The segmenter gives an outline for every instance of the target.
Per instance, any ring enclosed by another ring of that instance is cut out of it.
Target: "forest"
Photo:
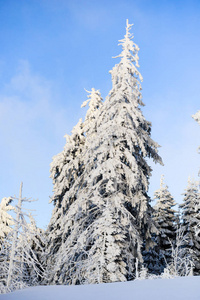
[[[199,181],[189,178],[182,199],[182,203],[178,205],[170,192],[163,175],[160,180],[160,188],[154,192],[154,200],[148,194],[150,178],[152,174],[152,168],[149,164],[149,158],[155,163],[164,165],[159,153],[159,144],[151,138],[152,123],[145,119],[142,110],[144,104],[142,98],[142,76],[139,71],[138,45],[133,41],[132,26],[127,19],[126,32],[123,39],[119,41],[123,51],[116,57],[120,60],[110,72],[112,80],[112,88],[104,102],[99,90],[93,88],[87,92],[88,100],[83,102],[82,107],[88,107],[84,120],[80,119],[71,131],[71,135],[65,135],[66,143],[62,152],[54,156],[50,166],[50,174],[53,184],[53,193],[51,200],[54,206],[51,219],[46,231],[37,227],[32,211],[28,209],[28,203],[35,200],[23,196],[23,184],[21,183],[19,196],[4,197],[0,204],[0,292],[5,293],[31,286],[46,285],[79,285],[131,281],[137,279],[159,278],[200,275],[200,200]],[[191,117],[200,124],[200,110]],[[152,200],[157,202],[152,206]]]

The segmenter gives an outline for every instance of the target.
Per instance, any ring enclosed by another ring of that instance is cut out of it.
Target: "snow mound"
[[[131,300],[169,300],[173,299],[180,300],[200,300],[200,276],[192,277],[182,277],[171,279],[138,280],[134,281],[91,285],[69,286],[43,286],[33,287],[18,291],[8,294],[0,295],[0,300],[78,300],[82,299],[89,300],[124,300],[122,299]]]

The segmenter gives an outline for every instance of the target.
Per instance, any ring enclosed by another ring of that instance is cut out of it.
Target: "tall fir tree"
[[[54,256],[55,264],[49,283],[77,284],[122,281],[134,279],[135,275],[135,265],[140,268],[143,262],[142,255],[142,248],[144,244],[147,248],[151,245],[151,232],[153,228],[150,215],[150,199],[147,193],[151,169],[147,162],[146,158],[151,158],[156,162],[163,164],[157,149],[159,145],[151,139],[151,123],[145,120],[140,108],[143,104],[142,99],[140,82],[142,78],[138,70],[138,46],[132,41],[131,26],[127,20],[126,32],[124,39],[120,41],[122,52],[118,57],[120,61],[111,71],[113,86],[111,91],[105,102],[90,119],[86,117],[87,128],[92,128],[86,135],[81,157],[84,167],[80,177],[76,179],[67,197],[60,197],[62,210],[58,207],[58,212],[61,216],[62,226],[56,233],[56,227],[51,220],[51,226],[55,228],[54,234],[61,237],[60,247]],[[69,195],[73,195],[74,200],[69,207],[66,201]],[[52,247],[57,247],[55,243]]]
[[[200,201],[199,182],[192,181],[189,177],[188,181],[188,185],[183,195],[184,195],[183,203],[180,206],[182,213],[182,226],[184,235],[184,239],[183,248],[185,248],[184,256],[189,256],[194,265],[194,275],[200,275],[200,231],[196,231],[200,224]]]
[[[82,179],[80,176],[84,169],[83,155],[82,153],[85,142],[85,137],[92,136],[95,131],[95,115],[101,106],[103,100],[99,91],[93,88],[89,93],[88,100],[84,101],[81,107],[85,107],[88,103],[89,107],[84,122],[80,119],[77,125],[73,128],[71,136],[66,135],[66,144],[63,151],[54,157],[51,166],[50,170],[54,185],[54,194],[51,200],[55,205],[51,220],[47,230],[48,239],[46,267],[48,280],[51,282],[51,277],[49,274],[53,273],[52,269],[55,265],[55,259],[57,251],[59,250],[62,244],[62,236],[64,232],[68,236],[71,230],[70,227],[73,226],[74,220],[67,230],[63,223],[63,216],[76,199],[76,196],[73,192],[72,187],[76,180],[81,184]]]
[[[160,182],[160,188],[154,194],[154,199],[157,199],[156,205],[154,207],[153,219],[155,223],[158,230],[158,233],[156,237],[156,251],[159,257],[159,269],[160,267],[159,273],[163,272],[164,268],[171,263],[172,247],[174,247],[176,239],[176,233],[178,224],[177,220],[178,216],[177,215],[177,211],[173,209],[176,204],[171,194],[168,189],[168,187],[164,183],[164,176],[162,175]]]
[[[51,282],[51,274],[53,273],[53,269],[56,264],[55,257],[62,244],[62,236],[63,232],[62,228],[64,216],[66,212],[76,199],[76,195],[71,192],[74,184],[76,180],[79,180],[84,168],[82,153],[85,140],[82,119],[80,119],[76,126],[73,128],[71,136],[66,134],[65,136],[66,140],[66,144],[62,152],[53,157],[53,160],[50,167],[50,171],[54,186],[53,191],[54,193],[50,201],[53,202],[54,206],[51,219],[46,233],[47,241],[46,253],[44,263],[46,266],[46,278]],[[69,231],[70,234],[70,228]]]

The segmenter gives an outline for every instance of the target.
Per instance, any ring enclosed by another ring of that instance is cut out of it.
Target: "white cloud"
[[[26,196],[30,197],[39,198],[38,207],[39,205],[38,213],[41,220],[41,214],[48,210],[52,209],[47,205],[52,188],[49,178],[49,165],[51,161],[51,157],[61,150],[64,143],[64,138],[62,138],[69,126],[66,119],[66,111],[62,109],[62,111],[57,108],[51,85],[47,80],[31,72],[29,63],[25,61],[20,61],[18,72],[11,78],[7,84],[0,89],[0,129],[1,177],[0,197],[16,194],[19,188],[20,181],[24,181],[24,189]],[[44,223],[48,223],[44,216]]]

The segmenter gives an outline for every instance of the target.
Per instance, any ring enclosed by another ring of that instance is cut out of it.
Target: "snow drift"
[[[69,286],[43,286],[33,287],[18,291],[8,294],[0,295],[0,300],[56,300],[54,299],[63,300],[78,300],[82,299],[93,300],[124,300],[122,299],[131,300],[174,300],[200,300],[200,277],[190,277],[181,277],[172,279],[138,280],[126,282],[114,283],[110,283],[91,285]]]

